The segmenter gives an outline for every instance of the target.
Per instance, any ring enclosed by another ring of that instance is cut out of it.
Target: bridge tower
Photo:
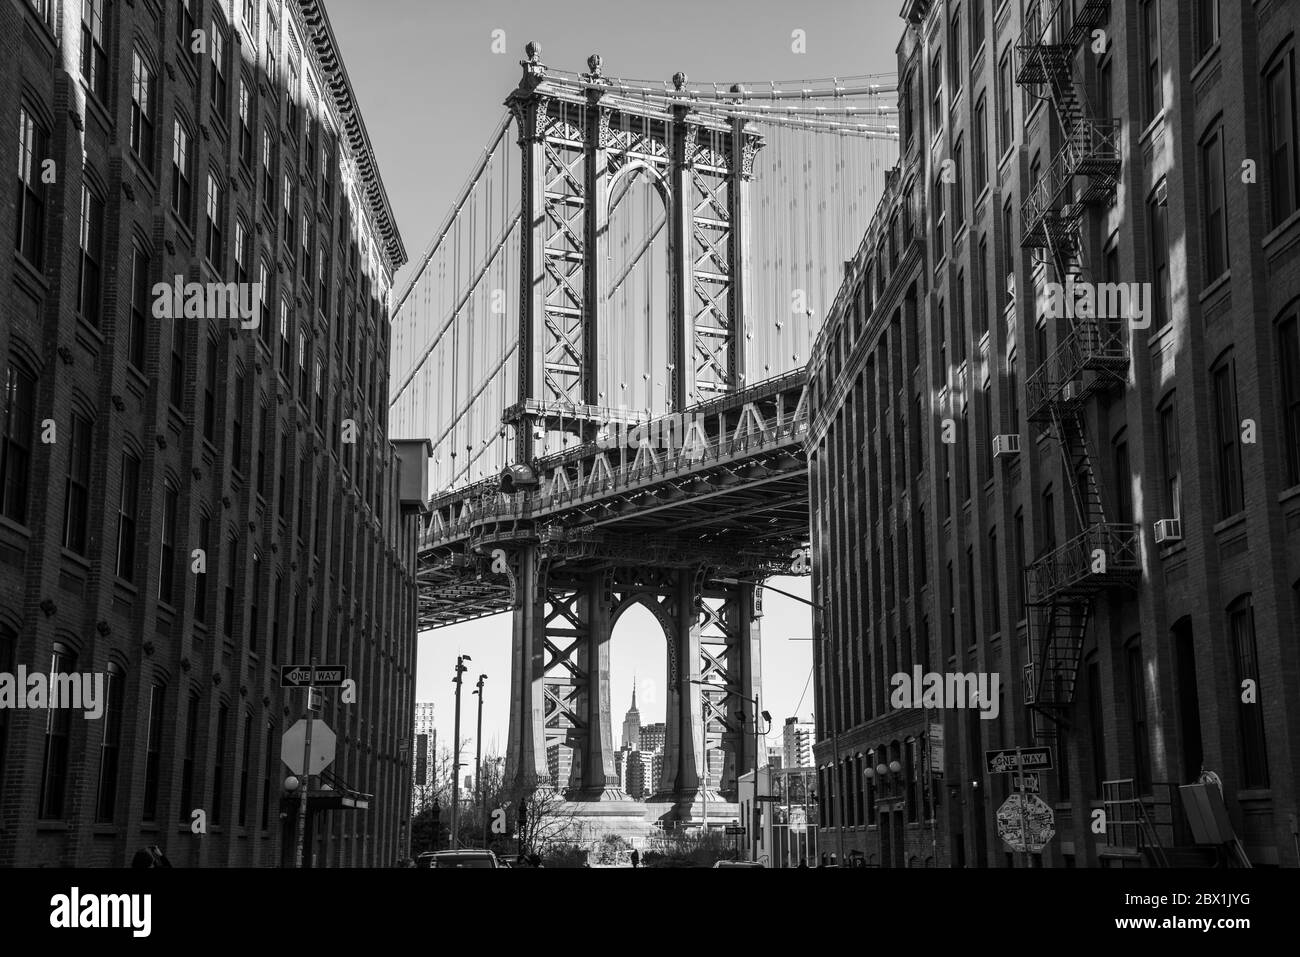
[[[559,433],[587,443],[625,414],[602,401],[597,371],[613,334],[607,284],[610,213],[631,175],[646,176],[662,200],[666,214],[669,297],[664,334],[668,339],[668,411],[676,412],[738,390],[746,379],[748,188],[761,139],[743,121],[693,112],[682,73],[673,78],[678,95],[666,109],[609,87],[595,55],[580,84],[549,81],[538,44],[529,43],[520,85],[505,101],[515,118],[522,165],[518,402],[503,413],[503,424],[514,429],[516,462],[502,474],[501,490],[528,497],[539,494],[535,464],[540,440]],[[637,602],[647,607],[662,626],[668,650],[665,762],[651,800],[672,803],[674,818],[696,820],[708,750],[723,752],[719,797],[734,799],[737,775],[754,765],[761,593],[753,584],[721,584],[704,560],[656,568],[641,562],[575,570],[552,559],[534,532],[484,545],[504,563],[514,593],[511,710],[507,758],[507,778],[523,785],[549,782],[547,747],[562,744],[572,755],[568,779],[558,783],[571,800],[620,800],[610,695],[609,639],[620,615]]]

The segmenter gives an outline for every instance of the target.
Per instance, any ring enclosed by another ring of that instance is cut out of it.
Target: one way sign
[[[337,687],[342,685],[346,679],[346,666],[329,665],[316,667],[314,681],[312,677],[312,669],[310,665],[284,665],[281,669],[280,687]]]

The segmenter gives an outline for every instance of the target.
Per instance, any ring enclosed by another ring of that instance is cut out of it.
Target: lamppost
[[[690,683],[723,691],[725,696],[732,695],[750,703],[754,709],[754,730],[755,742],[753,763],[754,779],[754,813],[750,822],[752,859],[757,862],[757,833],[759,781],[759,767],[761,746],[759,716],[768,724],[767,731],[761,734],[770,733],[772,722],[770,714],[765,711],[759,711],[759,696],[750,697],[717,684],[700,679],[690,679]],[[704,743],[705,765],[708,766],[707,715],[704,715]],[[742,710],[735,712],[743,727],[745,715]],[[707,775],[704,790],[707,798]],[[707,815],[704,822],[707,829]]]
[[[839,856],[841,862],[844,858],[843,795],[839,793],[841,789],[836,780],[840,761],[838,741],[839,706],[837,682],[831,681],[832,703],[831,726],[834,767],[835,771],[831,774],[832,786],[832,803],[838,798],[840,806],[838,815],[833,815],[839,822],[838,834]],[[718,582],[724,584],[749,584],[768,589],[812,608],[815,613],[815,624],[813,641],[831,641],[831,662],[837,661],[837,652],[834,631],[828,637],[824,625],[824,605],[820,603],[757,581],[726,578],[719,578]]]
[[[480,783],[481,767],[482,720],[484,695],[483,689],[487,674],[480,674],[475,689],[472,693],[478,697],[476,740],[475,787],[475,805],[481,807],[482,801],[482,791]]]
[[[469,655],[458,655],[454,680],[455,685],[454,750],[452,781],[452,808],[450,846],[454,851],[458,846],[459,779],[460,757],[460,718],[462,675],[467,669],[463,662],[472,659]]]

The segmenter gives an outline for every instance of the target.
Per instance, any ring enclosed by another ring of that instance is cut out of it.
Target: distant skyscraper
[[[641,727],[640,716],[636,703],[636,687],[634,679],[631,708],[627,712],[623,721],[622,744],[624,748],[636,749],[641,746],[640,741]]]
[[[641,726],[639,734],[639,749],[648,752],[662,752],[665,746],[666,738],[666,725],[662,722]]]
[[[421,807],[429,792],[436,784],[436,750],[435,707],[433,702],[420,702],[415,705],[413,736],[414,742],[412,783],[414,794],[414,805],[417,809]],[[424,782],[420,783],[420,770],[424,770]]]
[[[813,766],[812,747],[813,743],[814,725],[809,721],[802,721],[796,717],[788,717],[785,722],[783,730],[783,767],[788,768],[805,768]]]

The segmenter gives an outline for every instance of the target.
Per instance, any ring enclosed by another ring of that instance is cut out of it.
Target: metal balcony
[[[1135,585],[1140,575],[1140,526],[1129,523],[1106,523],[1091,526],[1071,540],[1029,566],[1027,573],[1032,605],[1045,605],[1061,599],[1076,598],[1090,598],[1100,592],[1113,587]]]
[[[1065,8],[1067,0],[1033,3],[1026,13],[1024,26],[1016,43],[1018,71],[1015,79],[1018,84],[1027,85],[1044,83],[1054,76],[1059,78],[1069,74],[1071,61],[1076,49],[1091,37],[1092,31],[1109,21],[1110,0],[1087,0],[1075,11],[1069,28],[1065,27]],[[1068,0],[1072,4],[1077,5],[1077,0]],[[1045,14],[1044,6],[1051,6]]]
[[[1032,187],[1022,203],[1022,248],[1052,247],[1062,242],[1073,229],[1086,204],[1100,202],[1113,194],[1118,182],[1122,159],[1119,147],[1120,121],[1112,119],[1079,118],[1075,123],[1067,139],[1039,180]],[[1062,209],[1062,204],[1068,203],[1075,177],[1089,177],[1070,206]]]
[[[1072,327],[1052,355],[1030,375],[1026,382],[1027,413],[1030,421],[1051,421],[1053,405],[1067,409],[1079,407],[1093,395],[1124,385],[1129,362],[1129,352],[1121,316],[1103,318],[1076,318]]]

